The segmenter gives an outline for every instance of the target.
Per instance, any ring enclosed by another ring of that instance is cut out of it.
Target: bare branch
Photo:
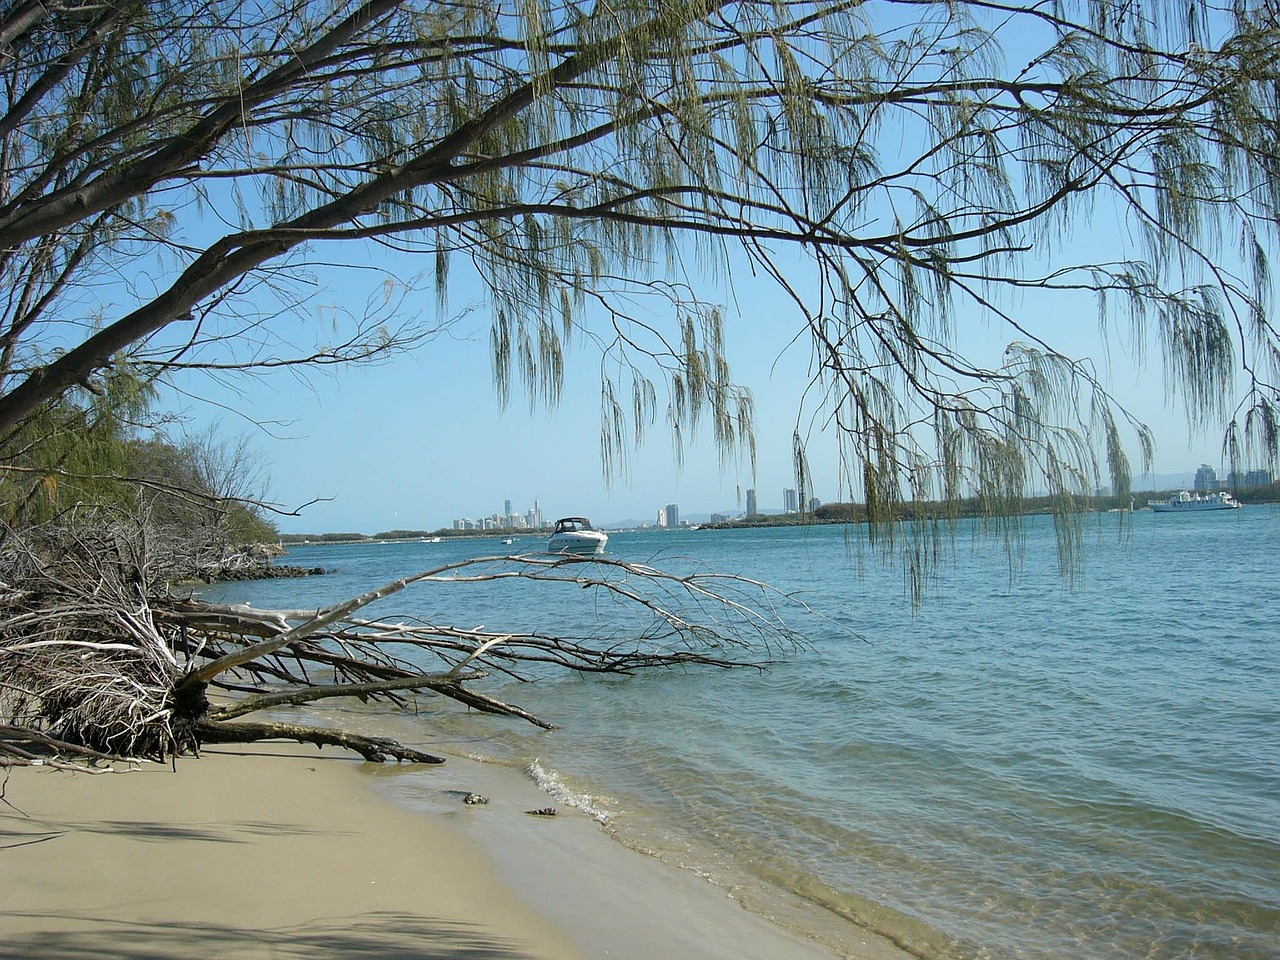
[[[517,718],[548,730],[555,727],[527,710],[476,688],[493,673],[519,679],[525,669],[552,667],[590,673],[623,673],[676,666],[763,667],[775,645],[800,643],[774,610],[774,600],[802,606],[753,580],[719,574],[671,574],[647,565],[613,559],[540,556],[482,557],[446,564],[389,583],[322,611],[272,611],[213,605],[172,595],[162,572],[171,566],[153,562],[148,552],[154,533],[120,523],[104,533],[99,519],[70,514],[72,524],[11,536],[0,556],[0,579],[23,587],[0,592],[0,676],[0,721],[57,741],[86,744],[99,755],[160,757],[197,750],[201,742],[282,737],[347,746],[369,756],[415,757],[345,733],[273,723],[229,723],[246,714],[344,697],[404,704],[407,693],[439,695],[484,713]],[[627,632],[595,637],[355,617],[355,613],[412,585],[480,585],[501,582],[529,583],[529,589],[587,589],[628,604],[637,617]],[[25,761],[22,740],[0,732],[12,758]],[[208,699],[210,685],[226,694],[215,703]]]

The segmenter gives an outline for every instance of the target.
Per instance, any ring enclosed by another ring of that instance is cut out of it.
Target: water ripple
[[[900,573],[865,561],[858,537],[832,528],[715,533],[616,534],[609,549],[649,558],[660,552],[805,592],[832,620],[809,631],[810,649],[764,674],[683,672],[607,680],[549,679],[536,685],[536,709],[564,725],[555,735],[528,734],[499,719],[468,717],[466,730],[486,730],[485,747],[538,765],[540,779],[606,813],[610,829],[634,844],[737,884],[776,884],[934,960],[1273,960],[1280,955],[1280,653],[1273,624],[1280,594],[1275,513],[1250,507],[1235,517],[1162,518],[1138,514],[1126,539],[1104,526],[1091,543],[1083,589],[1072,592],[1056,575],[1052,528],[1043,517],[1024,522],[1025,572],[1011,584],[1002,545],[964,536],[921,610],[905,602]],[[316,590],[360,591],[365,581],[417,568],[407,547],[393,572],[386,553],[358,560],[341,547],[298,560],[352,568]],[[477,623],[511,608],[510,594],[420,599],[438,617]],[[563,609],[525,598],[519,609],[554,626]],[[504,691],[528,703],[528,688]]]

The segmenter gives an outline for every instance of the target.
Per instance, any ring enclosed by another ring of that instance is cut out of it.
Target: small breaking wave
[[[602,806],[603,799],[591,794],[576,792],[566,784],[558,772],[545,768],[537,758],[526,765],[526,772],[538,787],[555,799],[559,803],[579,809],[598,822],[607,825],[610,821],[610,812]]]

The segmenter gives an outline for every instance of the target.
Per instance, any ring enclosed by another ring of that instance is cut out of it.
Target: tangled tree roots
[[[510,716],[550,729],[551,724],[471,686],[494,670],[519,680],[523,666],[556,666],[580,672],[622,672],[679,664],[760,666],[759,652],[793,636],[773,616],[762,585],[726,575],[670,575],[646,566],[608,559],[538,556],[477,558],[418,573],[320,611],[263,611],[237,606],[217,606],[178,595],[148,550],[152,539],[145,525],[97,514],[55,527],[4,533],[0,554],[0,765],[29,763],[42,757],[163,759],[198,751],[203,744],[284,739],[348,748],[374,761],[441,762],[441,758],[388,740],[340,730],[269,721],[232,722],[247,714],[341,696],[403,705],[416,695],[442,695],[481,712]],[[602,592],[643,612],[648,625],[634,638],[579,638],[520,630],[490,631],[427,623],[359,619],[356,612],[415,583],[508,580]]]
[[[171,694],[182,672],[168,638],[154,623],[150,583],[137,532],[118,524],[92,524],[83,529],[44,527],[33,537],[6,536],[0,560],[0,715],[12,727],[38,732],[35,741],[48,751],[56,743],[86,748],[110,756],[166,757],[194,744],[179,737],[172,724]]]

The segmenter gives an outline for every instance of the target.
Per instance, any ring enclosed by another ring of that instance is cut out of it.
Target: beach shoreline
[[[13,770],[4,787],[7,804],[0,815],[4,864],[0,904],[0,956],[8,960],[65,960],[69,958],[244,958],[392,956],[410,958],[489,956],[503,960],[586,960],[560,932],[504,889],[468,843],[433,821],[378,798],[358,774],[360,762],[336,751],[315,752],[285,744],[209,750],[202,757],[102,774],[26,768]]]
[[[0,813],[0,959],[240,957],[244,958],[393,956],[411,958],[491,957],[495,960],[636,960],[668,954],[696,960],[828,960],[843,955],[875,960],[888,955],[872,943],[856,954],[833,950],[754,914],[697,875],[633,851],[610,839],[587,814],[567,807],[550,818],[526,813],[552,804],[550,797],[513,770],[460,757],[413,778],[410,765],[365,764],[343,753],[282,743],[211,749],[200,758],[103,774],[20,767],[8,772]],[[465,805],[466,792],[485,793],[490,803]]]

